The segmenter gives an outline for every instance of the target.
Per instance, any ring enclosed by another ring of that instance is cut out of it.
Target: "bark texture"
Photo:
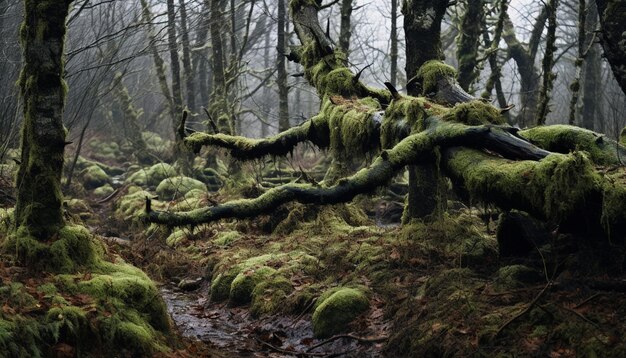
[[[21,163],[16,177],[17,199],[15,210],[16,227],[26,227],[30,235],[41,240],[47,240],[64,225],[62,206],[63,197],[60,186],[66,142],[66,133],[63,124],[63,113],[66,91],[63,56],[66,27],[65,23],[71,1],[45,1],[25,0],[25,21],[21,28],[21,38],[24,62],[19,84],[24,103],[24,118],[21,145]]]

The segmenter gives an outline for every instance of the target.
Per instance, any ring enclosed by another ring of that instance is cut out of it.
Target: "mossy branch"
[[[177,213],[148,210],[150,206],[148,202],[145,217],[149,222],[173,226],[196,225],[215,221],[226,218],[248,218],[271,212],[278,206],[289,202],[296,201],[307,204],[332,204],[349,201],[357,195],[370,192],[388,183],[399,170],[409,164],[415,164],[433,161],[434,147],[467,146],[495,151],[506,157],[517,159],[540,159],[550,154],[496,126],[469,126],[457,123],[441,121],[433,116],[425,120],[426,130],[409,136],[392,148],[381,153],[370,167],[361,170],[350,177],[338,181],[337,185],[330,187],[321,187],[310,184],[290,184],[269,190],[257,198],[232,201],[218,206]]]
[[[219,133],[217,134],[211,134],[200,132],[193,133],[185,138],[185,144],[197,154],[203,146],[215,146],[229,150],[231,155],[237,159],[246,160],[261,158],[268,155],[281,156],[285,155],[291,151],[298,144],[311,139],[309,132],[312,123],[308,121],[299,126],[291,128],[272,137],[261,139],[256,139],[239,136],[233,136]]]
[[[602,134],[578,127],[567,125],[553,125],[551,126],[542,126],[520,131],[518,134],[536,145],[549,151],[566,154],[578,150],[586,151],[589,155],[589,159],[595,164],[608,166],[615,165],[623,165],[626,161],[626,147],[611,139]]]

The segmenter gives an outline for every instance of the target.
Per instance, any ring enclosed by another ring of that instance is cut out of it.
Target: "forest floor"
[[[481,356],[626,357],[626,278],[584,274],[574,269],[585,257],[555,249],[555,243],[569,240],[555,231],[553,241],[534,248],[527,258],[501,258],[496,237],[497,211],[471,208],[451,201],[447,212],[432,223],[415,222],[399,226],[399,205],[378,196],[361,196],[351,204],[314,208],[294,203],[252,220],[229,220],[193,228],[150,227],[136,218],[143,209],[146,194],[155,194],[155,185],[130,183],[128,172],[107,179],[116,191],[99,196],[92,190],[76,190],[75,200],[68,199],[68,218],[86,224],[109,248],[109,255],[118,254],[142,269],[160,285],[160,291],[180,335],[185,338],[185,346],[168,355],[176,357],[222,356],[226,357],[339,356],[369,357]],[[217,192],[191,191],[172,200],[154,200],[155,208],[170,210],[188,210],[241,197],[241,193],[223,189]],[[0,270],[2,282],[19,280],[31,291],[42,283],[27,279],[21,269],[2,264]],[[18,310],[26,314],[42,303],[32,302]],[[3,300],[5,314],[18,309]],[[67,297],[79,304],[83,297]],[[12,205],[7,194],[3,207]]]

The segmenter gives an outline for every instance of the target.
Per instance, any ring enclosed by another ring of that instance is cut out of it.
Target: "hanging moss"
[[[503,209],[511,209],[510,205],[516,202],[517,208],[542,218],[548,218],[559,221],[574,216],[580,207],[584,206],[585,202],[601,192],[601,178],[585,154],[577,152],[568,155],[552,154],[539,162],[529,161],[506,161],[475,150],[465,149],[450,154],[447,166],[453,177],[462,177],[466,188],[472,197],[483,202],[495,204]]]

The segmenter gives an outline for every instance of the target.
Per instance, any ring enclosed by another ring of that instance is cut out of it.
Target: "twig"
[[[336,335],[317,344],[307,349],[306,352],[310,352],[315,349],[327,344],[335,340],[343,338],[348,338],[356,340],[363,343],[375,343],[382,342],[388,340],[389,336],[384,336],[372,338],[365,338],[357,336],[350,334],[339,334],[341,335]]]
[[[544,295],[548,288],[552,286],[552,282],[550,280],[534,299],[533,299],[525,309],[507,321],[499,328],[494,337],[494,338],[498,336],[506,327],[516,320],[524,315],[538,302],[540,298]]]
[[[117,189],[112,193],[108,196],[101,200],[97,201],[98,204],[103,204],[108,202],[118,195],[122,190],[127,189],[125,188],[129,185],[126,185],[122,187]]]
[[[260,339],[255,337],[255,340],[262,345],[267,347],[278,352],[295,356],[312,356],[325,357],[329,355],[329,353],[312,353],[290,350],[284,349],[273,345]]]
[[[586,304],[597,297],[603,294],[601,293],[596,293],[594,294],[588,298],[584,300],[580,303],[573,307],[575,309],[579,308]]]

